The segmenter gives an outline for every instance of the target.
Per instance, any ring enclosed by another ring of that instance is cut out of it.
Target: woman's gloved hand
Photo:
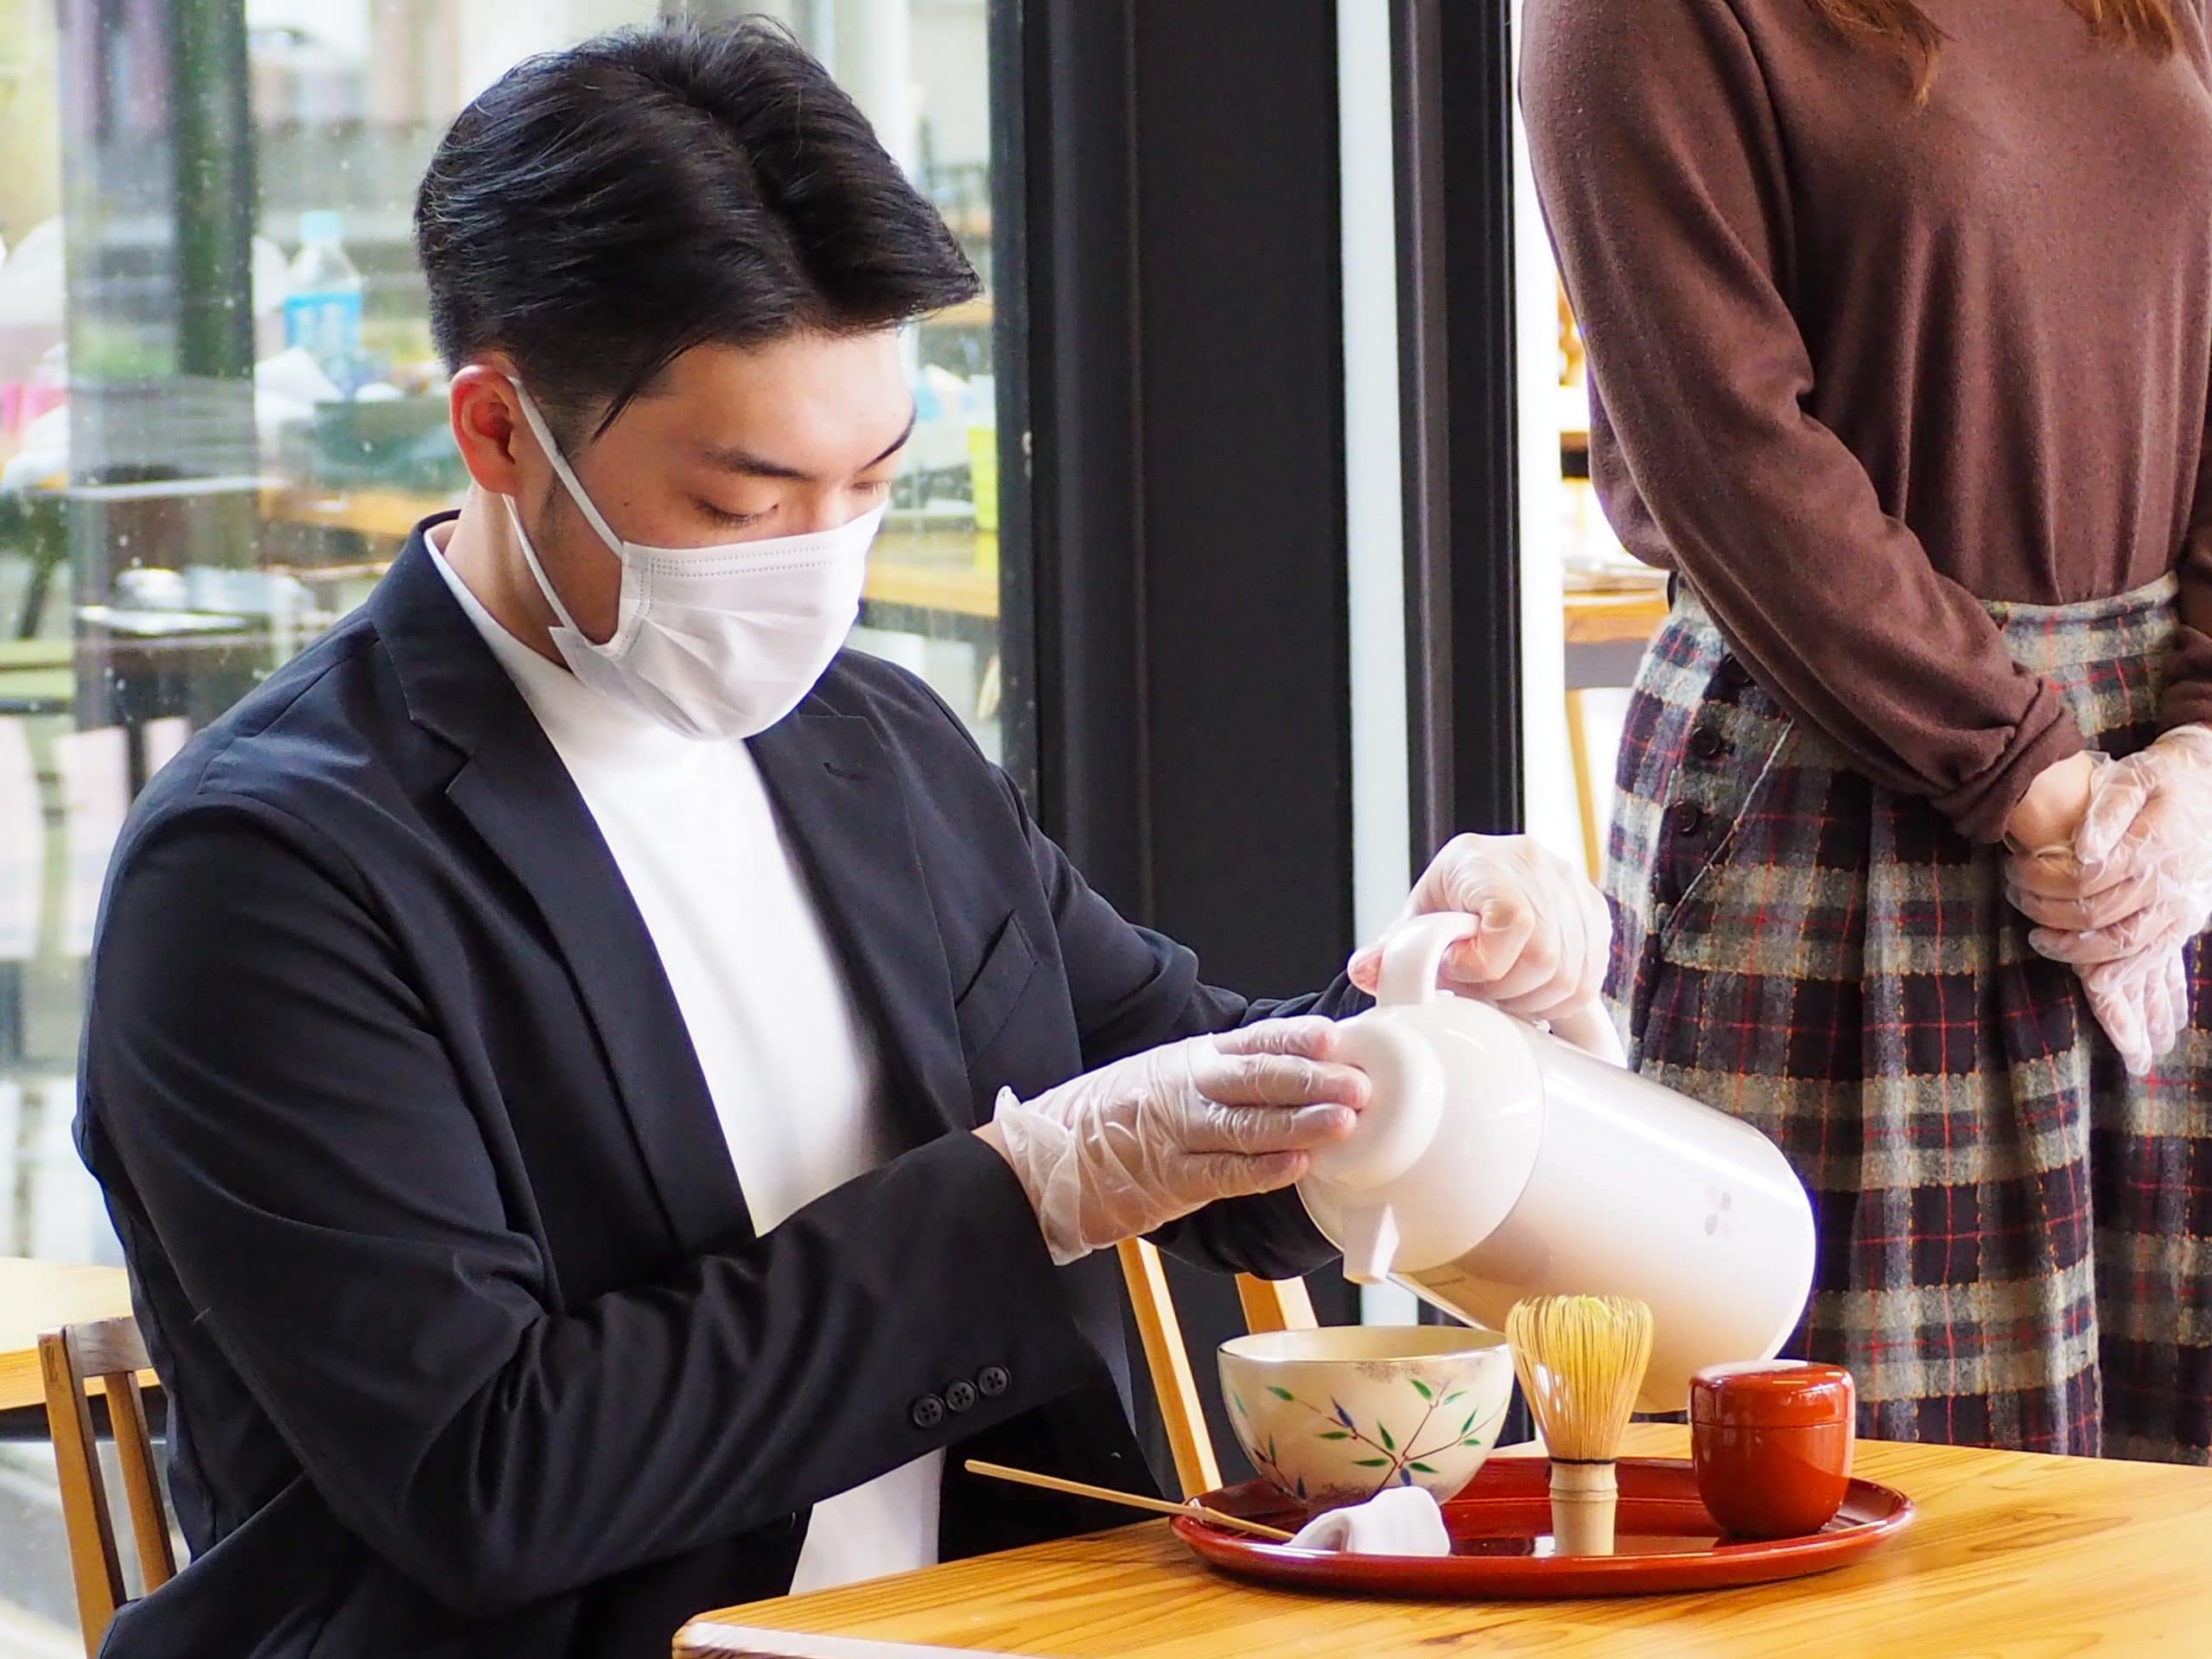
[[[2212,915],[2212,728],[2190,725],[2171,730],[2139,754],[2098,766],[2088,774],[2087,804],[2068,844],[2018,850],[2007,863],[2007,896],[2037,925],[2029,938],[2039,953],[2076,967],[2094,1013],[2133,1074],[2142,1075],[2175,1044],[2190,1017],[2183,950]]]
[[[1085,1074],[1024,1103],[1004,1090],[985,1137],[1001,1148],[1030,1198],[1055,1263],[1061,1266],[1126,1238],[1141,1236],[1217,1200],[1277,1190],[1305,1174],[1308,1151],[1347,1135],[1369,1095],[1365,1074],[1332,1060],[1336,1027],[1328,1019],[1306,1017],[1269,1021],[1148,1051]]]
[[[2133,1077],[2147,1076],[2156,1060],[2172,1051],[2190,1020],[2189,987],[2183,940],[2152,946],[2117,961],[2083,964],[2075,968],[2092,1011]]]
[[[2117,961],[2167,939],[2194,938],[2212,914],[2212,728],[2194,725],[2171,730],[2140,753],[2104,766],[2091,774],[2088,806],[2073,838],[2069,870],[2063,859],[2029,857],[2016,860],[2011,872],[2015,904],[2040,925],[2033,942],[2046,956],[2079,964]]]
[[[1395,925],[1426,914],[1458,912],[1475,918],[1479,926],[1446,957],[1440,976],[1445,989],[1488,1001],[1524,1019],[1548,1020],[1592,1002],[1602,990],[1611,945],[1611,918],[1605,899],[1578,868],[1529,837],[1462,835],[1447,842],[1417,883]],[[1354,984],[1372,995],[1381,972],[1382,946],[1378,940],[1353,957],[1347,971]]]

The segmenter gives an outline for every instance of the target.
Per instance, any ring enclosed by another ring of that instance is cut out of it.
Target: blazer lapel
[[[750,746],[786,834],[798,852],[823,921],[890,1065],[893,1108],[912,1145],[973,1128],[965,1058],[958,1039],[949,966],[902,791],[874,728],[865,719],[836,714],[818,696]]]
[[[609,849],[550,742],[430,563],[418,532],[370,602],[416,721],[462,749],[467,758],[445,787],[448,798],[529,893],[563,957],[595,1028],[640,1155],[658,1190],[675,1243],[690,1255],[753,1230],[721,1126],[657,950]]]
[[[454,779],[447,796],[529,892],[558,946],[595,1027],[638,1147],[659,1193],[673,1235],[683,1250],[693,1254],[734,1236],[751,1236],[752,1226],[722,1128],[660,958],[620,872],[569,776],[533,721],[542,755],[521,743],[486,747]]]

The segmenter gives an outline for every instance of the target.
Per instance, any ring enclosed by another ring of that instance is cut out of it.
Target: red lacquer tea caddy
[[[1809,1362],[1777,1360],[1713,1366],[1698,1373],[1692,1382],[1690,1408],[1693,1459],[1699,1493],[1714,1520],[1732,1536],[1754,1539],[1789,1538],[1817,1533],[1834,1516],[1845,1497],[1852,1466],[1856,1391],[1850,1374],[1840,1367]]]

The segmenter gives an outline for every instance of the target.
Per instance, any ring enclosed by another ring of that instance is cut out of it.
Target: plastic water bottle
[[[286,345],[304,348],[337,385],[349,385],[360,356],[363,280],[341,245],[343,220],[338,211],[319,210],[302,213],[300,226],[302,246],[289,270],[290,288],[283,307]]]

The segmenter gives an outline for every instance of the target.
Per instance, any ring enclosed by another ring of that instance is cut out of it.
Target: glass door
[[[1512,191],[1519,455],[1521,625],[1524,717],[1523,787],[1529,829],[1600,880],[1612,809],[1614,766],[1630,684],[1646,645],[1666,616],[1666,578],[1628,554],[1605,520],[1590,480],[1588,376],[1580,333],[1550,252],[1516,100]],[[1517,54],[1521,3],[1516,0],[1512,13]]]

